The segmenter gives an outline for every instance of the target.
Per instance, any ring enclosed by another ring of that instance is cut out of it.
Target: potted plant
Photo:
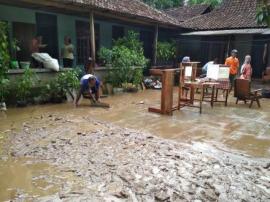
[[[34,87],[37,80],[37,77],[33,71],[29,68],[27,68],[24,73],[22,77],[17,84],[17,106],[19,107],[23,107],[27,106],[27,102],[29,101],[29,98],[31,94],[31,89]]]
[[[130,83],[123,83],[122,85],[124,92],[137,92],[138,91],[138,87],[134,84]]]

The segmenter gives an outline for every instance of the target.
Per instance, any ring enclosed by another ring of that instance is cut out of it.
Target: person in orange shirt
[[[235,49],[231,51],[231,56],[226,59],[225,64],[226,65],[230,67],[230,76],[229,76],[231,87],[230,89],[231,91],[234,85],[234,81],[236,78],[238,72],[239,66],[239,61],[237,57],[238,51]]]

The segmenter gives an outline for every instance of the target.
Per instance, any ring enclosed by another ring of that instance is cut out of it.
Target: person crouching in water
[[[83,76],[80,81],[80,90],[78,94],[76,99],[75,106],[78,106],[78,101],[79,101],[81,96],[83,95],[84,97],[89,98],[91,102],[95,103],[99,101],[100,96],[99,91],[101,82],[99,81],[97,77],[91,74],[87,74]]]

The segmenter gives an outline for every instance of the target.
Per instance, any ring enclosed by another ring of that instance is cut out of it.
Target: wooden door
[[[30,51],[31,40],[35,37],[36,31],[36,26],[37,25],[33,24],[18,22],[13,22],[12,25],[13,35],[13,39],[15,39],[18,41],[18,45],[20,48],[20,52],[19,50],[16,54],[16,57],[18,61],[29,61],[31,57],[31,49]]]

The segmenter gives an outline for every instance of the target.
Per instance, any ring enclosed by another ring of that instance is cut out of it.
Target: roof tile
[[[200,4],[198,5],[186,6],[164,10],[167,14],[175,18],[179,21],[183,22],[189,19],[199,15],[206,14],[204,13],[211,10],[211,6],[209,5],[204,4]]]
[[[180,22],[176,19],[170,16],[164,12],[158,10],[146,4],[139,0],[61,0],[59,1],[69,2],[77,4],[84,6],[88,6],[103,10],[108,10],[112,12],[123,14],[125,15],[139,17],[155,21],[160,23],[178,26],[180,25]]]
[[[208,30],[229,29],[249,28],[253,28],[266,27],[263,25],[258,25],[256,21],[256,13],[257,5],[259,4],[259,0],[224,0],[224,1],[220,8],[214,9],[212,12],[196,17],[190,19],[181,24],[183,27],[188,28],[199,30]]]

